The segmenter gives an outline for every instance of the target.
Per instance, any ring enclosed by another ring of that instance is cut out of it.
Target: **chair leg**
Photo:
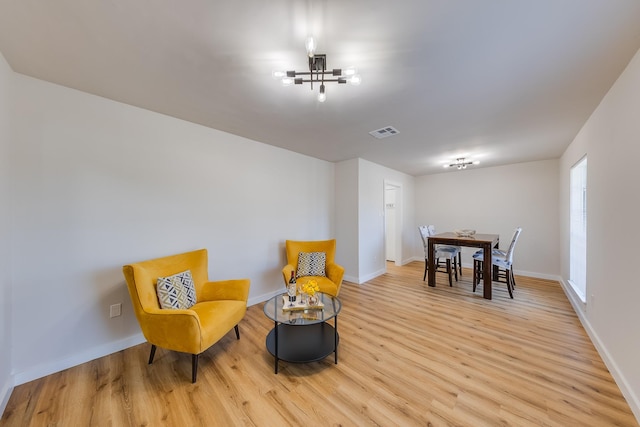
[[[458,280],[458,270],[456,257],[454,255],[453,260],[453,270],[455,274],[455,279],[457,283]]]
[[[239,340],[240,338],[238,325],[237,325],[234,327],[237,339]]]
[[[458,255],[458,264],[460,275],[461,277],[462,275],[462,269],[461,256],[461,252],[459,252]]]
[[[515,278],[513,272],[512,268],[510,271],[511,275],[512,288],[515,288],[516,286]]]
[[[428,265],[428,261],[425,257],[425,264],[423,280],[424,281],[426,280],[427,270]]]
[[[511,280],[512,276],[511,270],[507,270],[506,274],[507,280],[507,288],[511,299],[513,299],[513,292]]]
[[[446,267],[448,275],[450,288],[451,286],[452,288],[452,274],[451,263],[451,259],[447,259],[446,262]]]
[[[156,345],[152,345],[151,348],[148,364],[152,364],[155,355],[156,349]]]
[[[473,276],[473,292],[477,291],[476,290],[478,278],[477,274],[478,266],[478,261],[474,259]]]
[[[193,354],[192,357],[192,383],[196,383],[199,354]]]
[[[474,259],[474,286],[475,284],[474,291],[474,293],[481,280],[483,280],[483,261],[478,260]]]

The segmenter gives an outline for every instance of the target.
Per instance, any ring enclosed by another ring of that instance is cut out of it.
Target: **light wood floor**
[[[340,336],[339,363],[335,366],[332,355],[319,363],[293,364],[281,362],[279,375],[273,373],[273,359],[265,349],[265,337],[274,324],[262,313],[262,303],[251,307],[240,325],[241,338],[238,342],[233,331],[201,356],[198,383],[190,383],[190,356],[158,349],[153,365],[147,365],[149,344],[143,344],[14,388],[0,426],[302,426],[367,425],[390,426],[639,426],[624,399],[580,323],[557,282],[518,277],[514,300],[510,300],[503,284],[494,287],[494,300],[483,300],[481,288],[472,294],[469,269],[453,289],[446,285],[444,274],[438,274],[438,287],[429,289],[422,280],[423,263],[415,262],[399,268],[388,263],[388,273],[361,286],[345,282],[340,295],[343,305],[338,324]]]

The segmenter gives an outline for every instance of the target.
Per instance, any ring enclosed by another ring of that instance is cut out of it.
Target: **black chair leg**
[[[479,285],[482,278],[483,266],[483,262],[478,260],[474,259],[474,269],[473,276],[474,274],[473,285],[474,283],[473,289],[473,293],[477,289],[477,285]]]
[[[461,252],[459,252],[458,255],[458,264],[460,275],[461,277],[462,275],[462,269],[461,256]]]
[[[453,270],[455,274],[455,279],[457,283],[458,280],[458,270],[456,257],[454,255],[453,260]]]
[[[477,260],[474,259],[473,276],[473,292],[475,292],[477,285]]]
[[[155,355],[156,349],[156,345],[152,345],[151,348],[148,364],[152,364]]]
[[[507,286],[509,294],[511,299],[513,299],[513,292],[511,280],[512,274],[511,275],[511,270],[509,270],[506,272],[507,282]]]
[[[199,355],[197,354],[193,354],[192,357],[192,383],[194,383],[196,382],[197,374],[198,363]]]
[[[451,259],[447,259],[446,262],[446,267],[448,275],[450,288],[451,286],[452,288],[452,274],[451,263]]]
[[[428,265],[428,261],[425,257],[425,267],[424,271],[423,280],[424,281],[426,280],[427,270]]]
[[[240,338],[238,325],[237,325],[234,327],[237,339],[239,340]]]

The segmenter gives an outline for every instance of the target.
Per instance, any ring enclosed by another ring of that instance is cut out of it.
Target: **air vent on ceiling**
[[[380,139],[395,135],[399,133],[399,131],[393,127],[391,126],[387,126],[380,129],[369,132],[371,135],[378,139]]]

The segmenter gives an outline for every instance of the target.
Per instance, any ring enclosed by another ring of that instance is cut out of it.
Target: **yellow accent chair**
[[[287,286],[291,276],[291,271],[297,271],[299,253],[324,252],[326,256],[325,272],[326,276],[306,276],[297,278],[299,283],[304,283],[310,279],[316,280],[321,292],[338,297],[345,269],[342,266],[335,263],[336,239],[331,240],[315,241],[298,241],[286,240],[285,244],[286,248],[287,264],[282,270],[285,286]]]
[[[238,325],[245,315],[250,285],[250,279],[240,279],[220,281],[208,281],[208,254],[206,248],[194,251],[150,260],[123,266],[123,270],[135,313],[145,338],[152,345],[148,364],[152,363],[157,347],[192,354],[192,383],[196,382],[199,355],[213,345],[231,330],[235,328],[236,338],[240,339]],[[190,269],[193,279],[197,303],[188,309],[165,309],[161,308],[156,291],[157,279],[185,271]]]

